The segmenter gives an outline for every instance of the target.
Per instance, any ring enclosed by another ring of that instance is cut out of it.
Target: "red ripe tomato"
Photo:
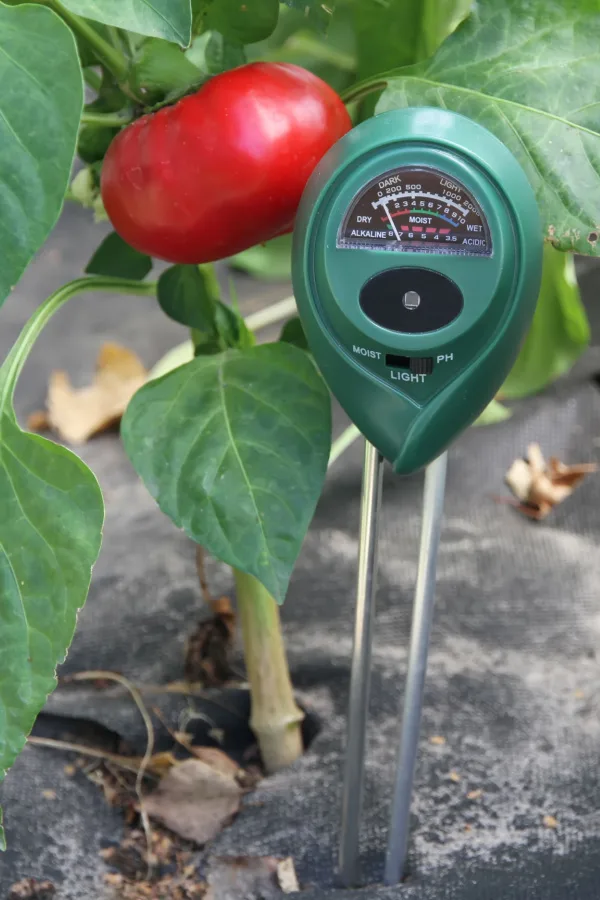
[[[111,223],[126,242],[142,252],[175,263],[205,263],[229,256],[291,230],[301,194],[309,177],[321,157],[351,126],[350,116],[336,92],[315,75],[293,64],[259,63],[245,65],[212,78],[198,92],[133,123],[117,135],[105,156],[101,180],[102,198]]]

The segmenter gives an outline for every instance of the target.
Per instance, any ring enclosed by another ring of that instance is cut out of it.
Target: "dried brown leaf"
[[[294,862],[291,856],[279,861],[277,865],[277,878],[282,891],[285,894],[299,892],[300,888],[295,869]]]
[[[34,432],[42,432],[50,430],[51,426],[47,411],[43,410],[35,410],[27,416],[26,425],[28,430]]]
[[[214,613],[210,618],[199,622],[194,631],[189,637],[186,644],[184,666],[184,676],[188,682],[195,683],[199,682],[208,687],[220,686],[228,682],[235,674],[231,664],[231,656],[235,632],[235,615],[228,597],[222,597],[210,603]]]
[[[164,776],[156,790],[145,797],[144,806],[149,816],[161,822],[176,833],[199,844],[204,844],[218,834],[225,823],[229,821],[239,809],[242,790],[233,776],[224,774],[199,759],[189,759],[175,766]]]
[[[553,456],[547,464],[538,444],[533,443],[528,446],[527,459],[516,459],[505,475],[505,481],[519,502],[514,504],[519,511],[530,518],[542,521],[554,507],[569,497],[577,485],[589,474],[596,472],[598,468],[595,464],[587,464],[567,465]]]
[[[47,403],[49,425],[65,440],[72,444],[82,444],[92,436],[109,428],[119,422],[132,396],[147,381],[147,372],[141,361],[133,351],[114,343],[106,343],[101,348],[96,361],[96,372],[91,385],[80,389],[73,388],[67,373],[60,370],[52,372],[49,381]]]
[[[237,763],[222,751],[217,748],[201,746],[191,746],[190,750],[194,755],[195,758],[200,760],[217,771],[227,776],[235,778],[240,774],[241,770]]]
[[[170,751],[163,751],[152,755],[145,766],[145,770],[159,777],[164,777],[171,768],[180,763]],[[141,758],[133,758],[141,764]]]
[[[56,888],[53,883],[47,880],[41,881],[31,877],[27,877],[12,885],[8,890],[7,900],[53,900],[56,896]]]

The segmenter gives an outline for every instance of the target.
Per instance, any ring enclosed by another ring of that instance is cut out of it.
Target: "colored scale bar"
[[[423,228],[419,226],[413,226],[401,225],[400,230],[404,232],[423,232]],[[433,234],[439,231],[439,234],[449,234],[451,229],[447,228],[442,228],[438,229],[434,228],[426,228],[425,231],[427,233]]]

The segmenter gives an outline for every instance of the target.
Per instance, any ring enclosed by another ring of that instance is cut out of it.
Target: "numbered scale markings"
[[[397,168],[386,173],[366,186],[354,199],[340,229],[337,246],[341,248],[431,252],[461,255],[492,256],[492,244],[488,224],[478,204],[463,185],[433,168]]]

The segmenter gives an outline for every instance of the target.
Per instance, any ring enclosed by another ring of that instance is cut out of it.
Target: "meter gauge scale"
[[[492,256],[492,242],[489,226],[480,206],[470,192],[458,181],[433,168],[403,167],[389,171],[372,181],[357,194],[344,218],[338,234],[337,245],[339,249],[380,249],[399,252],[403,251],[448,254],[464,256]]]

